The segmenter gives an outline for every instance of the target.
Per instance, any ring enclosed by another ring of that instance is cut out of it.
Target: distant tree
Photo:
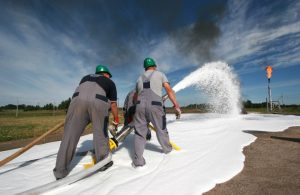
[[[44,106],[43,107],[44,110],[53,110],[54,107],[52,103],[48,103],[50,104],[47,104]]]
[[[36,106],[30,105],[26,105],[24,109],[24,111],[32,111],[37,110]]]
[[[69,99],[63,101],[58,105],[58,109],[68,109],[69,106],[71,101],[71,98],[67,98]]]
[[[253,105],[251,101],[250,100],[246,100],[248,101],[243,102],[245,108],[249,108],[253,107]]]
[[[2,107],[2,108],[7,110],[12,109],[16,109],[17,107],[18,106],[11,104],[9,104]]]
[[[20,104],[19,106],[18,104],[18,109],[23,110],[27,109],[26,108],[26,105],[24,104]]]

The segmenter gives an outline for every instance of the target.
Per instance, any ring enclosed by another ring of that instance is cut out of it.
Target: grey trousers
[[[134,155],[133,162],[135,166],[142,166],[146,163],[143,157],[143,153],[145,148],[146,141],[146,137],[148,130],[147,126],[150,121],[156,129],[156,133],[158,141],[162,147],[164,153],[168,153],[173,149],[170,143],[169,136],[166,126],[166,117],[162,105],[153,105],[151,101],[141,101],[140,104],[137,104],[136,111],[134,118],[135,131],[134,146]]]
[[[109,139],[107,131],[108,117],[108,103],[100,99],[92,98],[89,100],[81,99],[79,95],[72,100],[68,110],[67,116],[65,122],[64,133],[63,137],[58,153],[55,167],[53,171],[56,178],[62,178],[66,176],[69,172],[69,166],[75,152],[79,139],[85,128],[92,121],[93,131],[93,143],[97,162],[105,158],[109,153],[109,146],[108,141]]]

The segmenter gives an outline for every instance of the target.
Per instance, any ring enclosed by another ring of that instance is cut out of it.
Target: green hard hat
[[[144,63],[144,67],[145,69],[149,67],[156,66],[156,65],[155,61],[151,58],[145,58]]]
[[[109,70],[106,66],[102,65],[98,65],[96,68],[95,74],[96,72],[96,74],[99,73],[108,73],[110,76],[111,78],[112,76]]]

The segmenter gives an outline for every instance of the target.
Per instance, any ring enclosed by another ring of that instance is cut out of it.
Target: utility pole
[[[270,80],[272,76],[272,67],[269,65],[268,65],[265,70],[266,70],[266,75],[268,79],[268,100],[267,105],[269,102],[269,107],[268,112],[272,111],[270,112],[272,112],[273,107],[272,103],[271,92],[270,84]],[[268,106],[267,107],[268,109]]]
[[[270,108],[271,113],[273,108],[272,103],[272,99],[271,92],[270,83],[270,79],[268,79],[268,93]]]
[[[267,112],[269,112],[268,99],[266,96],[266,100]]]
[[[55,99],[53,102],[53,117],[55,114]]]

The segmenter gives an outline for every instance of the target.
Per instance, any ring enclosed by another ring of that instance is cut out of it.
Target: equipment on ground
[[[106,66],[102,65],[98,65],[96,68],[95,74],[96,72],[96,74],[99,73],[106,73],[110,75],[111,78],[112,76],[109,70]]]

